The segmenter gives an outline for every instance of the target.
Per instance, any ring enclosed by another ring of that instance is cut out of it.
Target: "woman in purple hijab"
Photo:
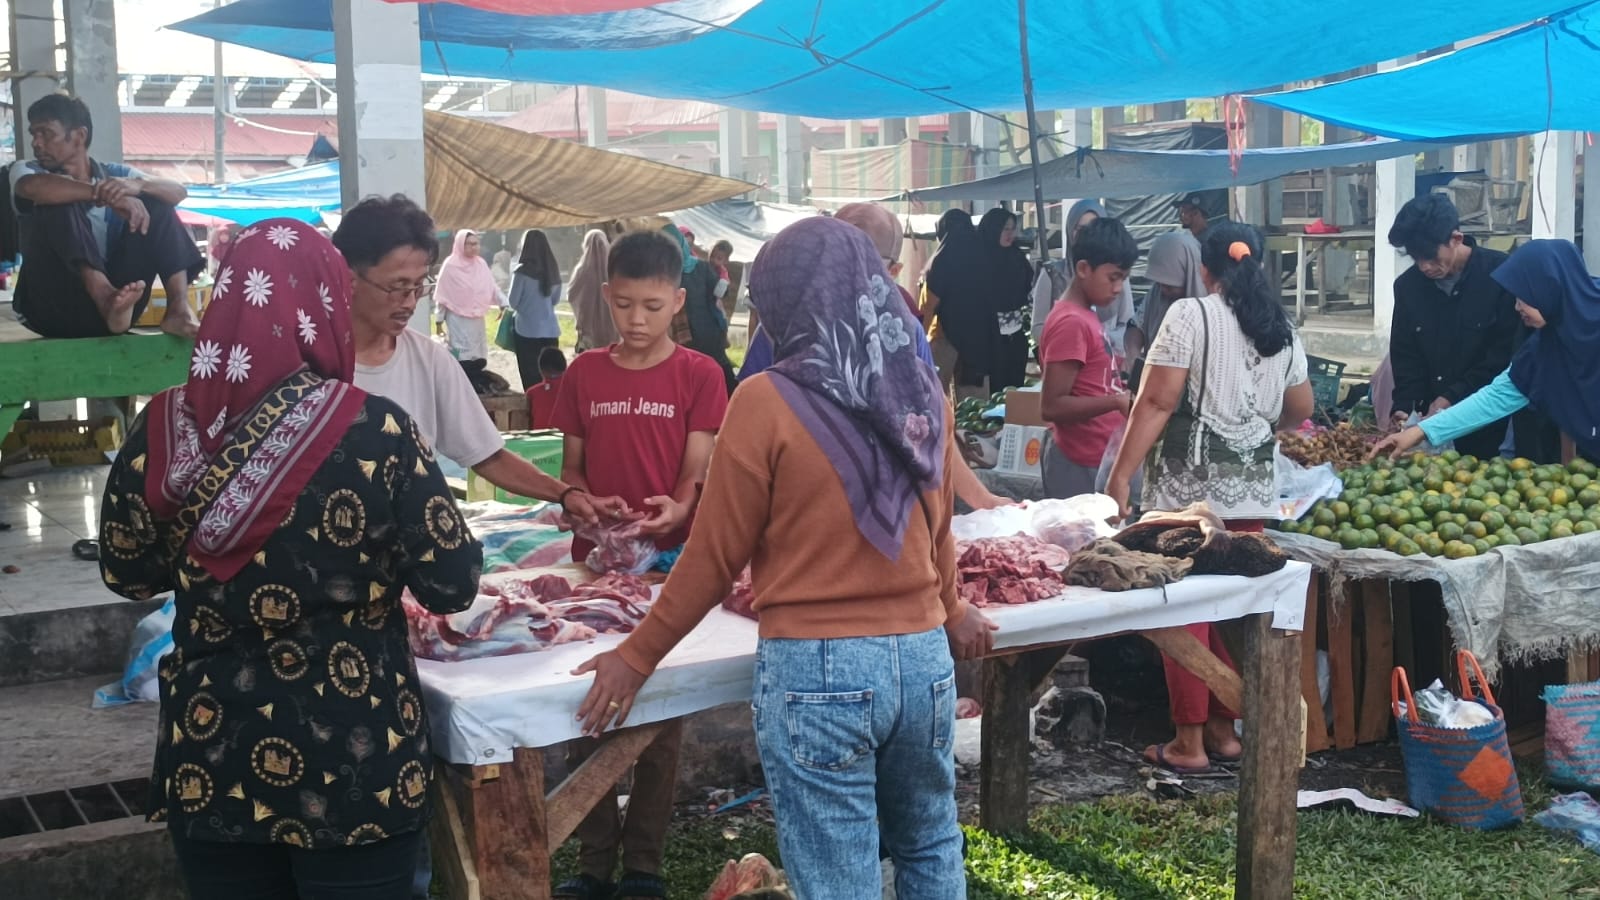
[[[919,359],[912,344],[916,324],[867,235],[842,221],[820,217],[793,224],[766,245],[753,263],[750,288],[774,347],[774,365],[741,385],[730,400],[690,538],[651,612],[622,645],[579,668],[596,680],[578,713],[591,734],[626,720],[639,689],[661,659],[725,597],[748,564],[760,636],[753,703],[757,740],[777,819],[783,863],[797,895],[811,900],[853,900],[881,895],[880,845],[894,861],[897,896],[930,900],[957,900],[966,896],[954,787],[953,728],[956,693],[952,660],[981,657],[992,648],[992,624],[959,596],[951,531],[952,470],[963,463],[947,433],[950,413],[931,367]]]

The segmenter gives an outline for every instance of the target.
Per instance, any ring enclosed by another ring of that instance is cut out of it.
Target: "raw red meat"
[[[613,575],[574,587],[565,577],[546,575],[482,585],[474,603],[465,611],[442,616],[428,612],[407,593],[403,599],[414,654],[423,658],[454,661],[541,651],[561,644],[591,640],[599,634],[628,633],[645,617],[651,597],[650,586],[637,576]]]
[[[1066,584],[1058,571],[1068,563],[1070,555],[1061,548],[1027,536],[1018,535],[1004,538],[985,538],[961,543],[957,565],[960,579],[959,592],[969,603],[978,606],[1022,604],[1050,598],[1063,593]]]
[[[641,575],[648,571],[660,556],[653,539],[641,535],[642,520],[632,520],[594,526],[580,524],[575,527],[574,535],[595,545],[583,562],[590,570],[600,574],[621,573]]]
[[[729,596],[722,603],[723,608],[730,612],[752,620],[758,620],[758,616],[753,607],[755,597],[750,573],[747,568],[736,581]]]

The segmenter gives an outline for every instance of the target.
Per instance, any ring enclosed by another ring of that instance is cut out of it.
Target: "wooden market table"
[[[632,711],[636,726],[619,731],[553,790],[545,784],[543,750],[578,736],[574,713],[591,680],[566,674],[578,663],[622,640],[616,636],[525,655],[451,663],[417,660],[439,764],[431,836],[439,871],[455,900],[547,900],[551,893],[550,857],[669,720],[751,697],[757,625],[718,608],[663,663],[641,692]],[[1299,630],[1304,618],[1310,566],[1290,562],[1288,569],[1261,579],[1199,575],[1159,590],[1108,593],[1079,587],[1040,603],[986,610],[1000,626],[994,655],[986,662],[980,799],[982,827],[1005,833],[1026,827],[1028,810],[1028,713],[1041,683],[1071,643],[1122,634],[1142,633],[1197,674],[1244,717],[1246,751],[1240,772],[1236,897],[1290,897],[1294,870],[1296,790],[1303,749]],[[1241,680],[1181,626],[1242,618],[1248,627]],[[485,578],[529,578],[525,571]]]
[[[186,381],[193,342],[163,333],[132,333],[120,336],[78,339],[44,339],[18,324],[9,303],[0,305],[0,393],[0,440],[8,434],[27,402],[150,395]]]

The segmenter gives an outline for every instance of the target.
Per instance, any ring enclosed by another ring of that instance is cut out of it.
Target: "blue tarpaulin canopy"
[[[245,226],[270,218],[287,217],[320,224],[323,212],[338,212],[341,206],[340,163],[335,161],[290,170],[232,184],[225,187],[190,187],[188,198],[180,205],[185,209],[229,220]]]
[[[1017,5],[1005,0],[865,0],[837,4],[810,0],[674,0],[646,8],[587,15],[515,17],[438,2],[420,5],[422,66],[431,73],[533,82],[594,85],[661,97],[698,99],[740,108],[834,118],[921,115],[958,109],[1011,110],[1023,108]],[[1245,6],[1231,0],[1053,0],[1028,5],[1032,71],[1039,109],[1106,106],[1235,93],[1318,77],[1529,22],[1570,6],[1560,0],[1501,0],[1463,3],[1458,0],[1346,0],[1337,4],[1282,0]],[[312,62],[335,62],[331,0],[240,0],[172,26],[188,33]]]
[[[1590,3],[1492,40],[1393,70],[1310,89],[1257,96],[1251,99],[1349,128],[1399,138],[1426,139],[1459,136],[1492,136],[1554,130],[1600,130],[1600,3]]]
[[[1131,151],[1113,150],[1083,150],[1039,165],[1044,196],[1051,198],[1081,198],[1126,199],[1158,194],[1176,194],[1260,183],[1298,171],[1335,167],[1409,155],[1440,147],[1432,142],[1371,141],[1309,147],[1249,149],[1243,152],[1236,175],[1232,170],[1228,150]],[[1026,166],[986,179],[910,191],[897,198],[935,203],[950,202],[1022,200],[1033,198],[1033,174]]]

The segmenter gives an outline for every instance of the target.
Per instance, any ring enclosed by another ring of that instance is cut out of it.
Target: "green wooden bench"
[[[19,325],[7,304],[0,306],[0,440],[9,434],[25,403],[31,401],[74,400],[80,398],[106,398],[151,395],[186,381],[193,342],[161,333],[134,333],[113,337],[77,339],[43,339]]]

